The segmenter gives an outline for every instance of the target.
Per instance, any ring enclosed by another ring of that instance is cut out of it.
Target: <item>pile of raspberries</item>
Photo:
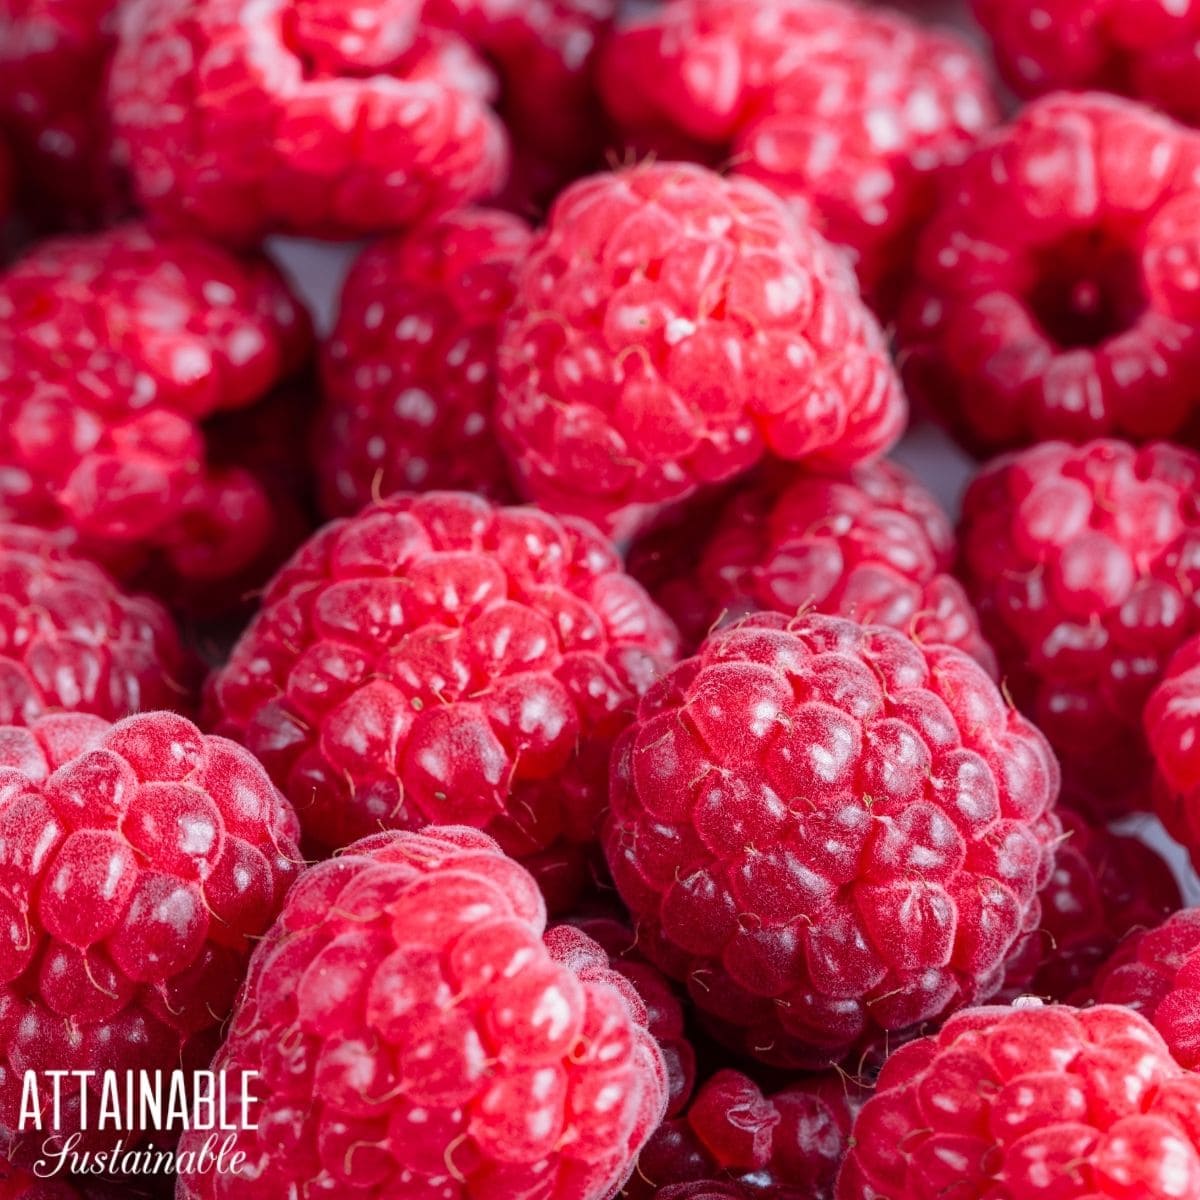
[[[1200,3],[1171,0],[648,0],[0,0],[0,1200],[1200,1200]],[[204,1123],[158,1120],[141,1092],[166,1076],[195,1116],[209,1079],[220,1080],[219,1157]]]

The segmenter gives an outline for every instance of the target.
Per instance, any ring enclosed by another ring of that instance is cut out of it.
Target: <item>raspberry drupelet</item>
[[[114,1131],[95,1122],[103,1071],[114,1071],[123,1098],[126,1072],[203,1069],[215,1049],[255,939],[270,925],[299,866],[297,818],[251,755],[226,739],[208,737],[179,715],[157,711],[112,724],[88,714],[43,716],[26,728],[0,727],[0,1013],[0,1152],[25,1165],[41,1154],[44,1138],[80,1132],[80,1149],[110,1149],[119,1135],[131,1146],[152,1130]],[[21,1132],[24,1074],[52,1070],[91,1071],[89,1117],[81,1129],[79,1089],[64,1088],[60,1126],[54,1127],[48,1087],[39,1089],[43,1130]]]
[[[694,517],[650,533],[630,551],[629,568],[676,621],[688,644],[696,646],[717,621],[728,622],[759,610],[792,614],[808,609],[899,629],[921,642],[957,645],[995,674],[995,658],[980,633],[978,621],[961,585],[950,573],[956,548],[952,526],[932,495],[899,465],[883,461],[860,465],[847,472],[783,469],[774,464],[746,487],[738,489],[714,514],[703,505]]]
[[[1160,684],[1151,695],[1143,715],[1143,724],[1153,758],[1156,775],[1154,793],[1156,810],[1170,834],[1190,852],[1194,862],[1200,862],[1200,740],[1196,737],[1200,724],[1200,636],[1187,641],[1171,660]]]
[[[116,149],[128,164],[137,198],[156,219],[235,243],[248,243],[273,230],[317,236],[352,236],[396,228],[498,190],[508,175],[508,144],[503,124],[489,105],[499,89],[495,75],[459,36],[421,21],[421,0],[374,0],[349,6],[335,0],[135,0],[121,11],[120,34],[107,89]]]
[[[986,30],[1006,81],[1021,95],[1037,95],[1057,89],[1094,89],[1134,97],[1191,125],[1200,125],[1200,9],[1189,0],[1179,3],[1133,0],[992,0],[973,0],[973,12]]]
[[[719,1038],[776,1066],[815,1067],[859,1058],[1000,989],[1009,952],[1040,923],[1039,891],[1049,880],[1060,827],[1053,810],[1059,782],[1057,766],[1043,737],[1008,705],[981,666],[959,650],[918,645],[897,631],[831,617],[760,614],[714,636],[642,698],[636,718],[614,746],[604,847],[615,883],[637,922],[640,947],[651,960],[685,984],[698,1013]]]
[[[0,514],[7,518],[71,532],[83,551],[106,562],[123,578],[147,574],[186,582],[234,577],[273,547],[278,521],[270,498],[252,471],[212,460],[205,439],[204,420],[257,402],[302,367],[310,343],[308,320],[265,259],[239,260],[194,238],[162,235],[130,224],[98,235],[44,241],[0,276],[0,459]]]
[[[1171,1200],[1200,1194],[1200,1077],[1182,1069],[1148,1021],[1127,1009],[1112,1005],[1089,1009],[1018,1006],[976,1009],[953,1016],[938,1034],[901,1048],[885,1064],[874,1095],[861,1110],[853,1128],[853,1144],[838,1181],[837,1200],[930,1200],[934,1197],[1029,1198],[1040,1194],[1060,1200]]]
[[[527,497],[550,509],[585,516],[619,537],[630,535],[662,506],[748,471],[767,454],[844,466],[882,454],[902,432],[908,410],[879,331],[839,254],[770,192],[749,179],[723,179],[701,166],[666,163],[601,174],[575,184],[559,197],[516,278],[515,299],[500,335],[497,425],[517,481]]]
[[[1113,815],[1148,804],[1152,767],[1141,726],[1144,706],[1175,650],[1200,627],[1200,455],[1161,442],[1136,448],[1119,441],[1099,440],[1077,447],[1053,441],[997,459],[975,479],[965,496],[960,534],[964,580],[1015,701],[1046,735],[1061,761],[1071,803],[1095,816]]]
[[[984,453],[1057,438],[1078,442],[1105,435],[1133,440],[1195,438],[1199,405],[1194,383],[1200,364],[1200,288],[1196,247],[1200,239],[1200,136],[1136,103],[1098,94],[1062,94],[1044,98],[1021,109],[1012,123],[987,136],[964,164],[947,174],[939,205],[920,237],[913,283],[898,321],[900,358],[912,397],[930,404],[967,448]]]
[[[630,718],[637,699],[674,660],[678,637],[671,623],[622,569],[614,551],[589,527],[526,508],[498,507],[466,493],[392,496],[318,532],[277,576],[265,594],[262,609],[211,682],[210,707],[214,727],[249,746],[296,806],[308,837],[317,848],[334,849],[381,827],[416,828],[433,821],[476,825],[495,835],[507,851],[524,859],[553,848],[581,850],[593,842],[607,793],[607,764],[612,740]]]
[[[646,1012],[633,987],[610,967],[602,949],[577,930],[563,925],[545,934],[546,910],[534,880],[483,833],[461,827],[429,827],[422,833],[378,833],[308,871],[290,892],[280,917],[251,960],[249,976],[214,1068],[248,1084],[256,1098],[257,1127],[234,1135],[245,1166],[238,1172],[183,1175],[179,1200],[286,1200],[301,1193],[360,1196],[365,1200],[499,1200],[525,1196],[559,1200],[605,1200],[616,1195],[666,1106],[664,1063],[645,1025]]]
[[[881,312],[890,309],[910,267],[913,234],[929,213],[936,171],[959,159],[997,116],[986,69],[970,45],[947,32],[925,27],[895,11],[836,0],[672,0],[623,25],[601,54],[600,89],[621,137],[638,149],[722,165],[757,179],[802,208],[812,207],[828,239],[852,253],[864,292]]]
[[[1134,932],[1125,940],[1098,975],[1091,995],[1100,1004],[1122,1004],[1139,1012],[1153,1024],[1169,1046],[1176,1060],[1188,1070],[1200,1070],[1200,909],[1191,908],[1173,914],[1156,928]]]
[[[630,1200],[661,1200],[668,1196],[707,1196],[703,1183],[713,1183],[717,1195],[746,1200],[767,1196],[774,1200],[832,1200],[837,1171],[847,1150],[853,1111],[861,1099],[860,1090],[850,1079],[834,1073],[799,1078],[769,1095],[741,1072],[724,1068],[709,1078],[701,1087],[684,1117],[665,1121],[652,1136],[623,1195]],[[672,1191],[688,1185],[697,1191]]]
[[[512,300],[514,270],[529,251],[533,233],[521,219],[498,211],[464,208],[399,237],[377,241],[358,258],[343,285],[337,322],[323,353],[325,400],[315,431],[315,455],[323,510],[332,516],[352,514],[372,499],[399,490],[463,489],[501,500],[512,497],[506,462],[496,442],[492,418],[496,387],[496,339],[499,322]]]
[[[49,711],[75,711],[115,720],[141,710],[191,708],[195,669],[169,613],[153,599],[126,593],[100,566],[70,554],[63,539],[34,528],[0,523],[0,725],[27,724]]]

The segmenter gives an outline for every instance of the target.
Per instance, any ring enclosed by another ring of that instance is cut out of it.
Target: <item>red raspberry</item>
[[[1016,701],[1046,734],[1062,762],[1070,797],[1100,814],[1118,813],[1144,800],[1152,769],[1140,726],[1144,705],[1174,650],[1200,626],[1200,503],[1200,455],[1162,443],[1135,449],[1121,442],[1100,440],[1077,448],[1053,442],[1001,458],[978,475],[965,496],[961,536],[965,581]]]
[[[182,648],[175,625],[166,610],[149,598],[127,594],[97,565],[71,555],[58,540],[40,530],[0,523],[0,725],[27,724],[49,711],[64,710],[91,713],[111,721],[144,709],[190,707],[191,661]]]
[[[299,367],[308,348],[308,321],[265,260],[243,262],[194,239],[159,236],[135,225],[98,235],[45,242],[0,277],[0,460],[0,512],[12,519],[73,530],[83,549],[129,576],[145,568],[188,581],[231,578],[269,549],[276,535],[271,499],[249,471],[209,461],[201,422],[219,412],[246,407]]]
[[[833,1073],[798,1080],[768,1096],[747,1076],[733,1070],[721,1070],[704,1083],[683,1119],[665,1121],[647,1143],[625,1194],[632,1200],[661,1200],[665,1197],[709,1195],[702,1184],[716,1185],[716,1195],[746,1200],[770,1195],[771,1200],[831,1200],[837,1171],[846,1152],[857,1090],[849,1080]],[[673,1191],[687,1182],[698,1191]]]
[[[322,529],[269,585],[261,611],[212,681],[210,700],[215,727],[249,746],[296,805],[310,840],[333,849],[381,826],[410,829],[451,820],[488,829],[510,852],[526,857],[555,846],[581,847],[593,840],[606,797],[609,745],[630,718],[636,699],[674,659],[677,635],[669,621],[622,570],[614,552],[588,527],[524,508],[499,508],[463,492],[394,496]]]
[[[605,917],[585,917],[572,920],[572,924],[601,946],[611,960],[612,969],[622,975],[635,987],[647,1010],[647,1026],[660,1048],[667,1068],[668,1090],[667,1116],[674,1116],[681,1112],[691,1097],[695,1082],[696,1067],[695,1052],[686,1035],[684,1009],[673,987],[660,971],[646,960],[638,949],[635,935],[621,920]]]
[[[1175,1063],[1162,1039],[1144,1019],[1124,1008],[1107,1006],[1081,1011],[1065,1007],[983,1008],[954,1016],[937,1035],[901,1048],[885,1064],[876,1091],[856,1119],[853,1145],[838,1181],[837,1200],[916,1200],[930,1197],[1031,1198],[1039,1195],[1056,1200],[1171,1200],[1200,1194],[1200,1079]]]
[[[109,102],[118,148],[129,162],[138,199],[156,217],[225,240],[249,242],[274,229],[313,235],[345,236],[405,226],[422,217],[495,191],[507,178],[507,138],[489,103],[498,87],[491,72],[460,38],[420,23],[421,0],[372,0],[352,5],[330,0],[136,0],[125,10],[109,83]]]
[[[1151,695],[1144,712],[1144,725],[1157,773],[1155,792],[1156,808],[1171,835],[1189,850],[1195,862],[1200,863],[1200,746],[1196,736],[1200,718],[1200,641],[1199,637],[1187,641],[1170,662],[1161,683]]]
[[[1190,432],[1200,409],[1193,384],[1200,367],[1200,289],[1196,246],[1200,237],[1200,136],[1138,105],[1102,95],[1062,95],[1029,104],[1010,125],[987,137],[963,166],[948,176],[940,206],[922,234],[916,259],[916,277],[898,322],[905,376],[913,395],[928,400],[969,448],[984,452],[1056,438],[1078,441],[1112,434],[1138,441]]]
[[[1059,88],[1080,90],[1090,88],[1135,97],[1190,124],[1200,125],[1200,94],[1196,47],[1200,39],[1200,8],[1191,0],[1175,3],[1170,0],[1103,0],[1101,4],[1088,0],[973,0],[974,14],[985,27],[1007,81],[1022,95],[1035,95]]]
[[[0,1156],[0,1200],[80,1200],[81,1194],[71,1183],[60,1177],[43,1179],[10,1164]]]
[[[276,1200],[307,1193],[415,1200],[509,1200],[516,1197],[599,1200],[616,1195],[663,1110],[666,1094],[663,1062],[645,1026],[645,1011],[630,983],[611,970],[604,951],[577,930],[562,926],[545,934],[545,906],[532,878],[475,829],[430,827],[423,833],[379,833],[307,872],[291,892],[280,917],[254,956],[229,1035],[213,1066],[235,1078],[252,1069],[258,1128],[237,1133],[237,1149],[248,1156],[244,1172],[183,1177],[180,1200]]]
[[[1093,996],[1101,1004],[1120,1004],[1135,1009],[1154,1024],[1179,1063],[1190,1070],[1200,1070],[1200,908],[1177,912],[1155,929],[1132,932],[1097,976]]]
[[[18,1131],[25,1071],[116,1071],[122,1085],[127,1071],[184,1069],[207,1065],[254,941],[270,923],[297,869],[296,819],[258,764],[242,747],[205,735],[179,715],[159,712],[129,718],[115,725],[81,714],[44,716],[27,728],[0,728],[0,1018],[0,1151],[23,1164],[40,1155],[43,1138],[77,1130],[79,1097],[65,1089],[61,1128],[53,1128],[48,1087],[42,1089],[44,1132]],[[119,1137],[90,1120],[81,1134],[81,1149],[103,1149]],[[96,1113],[101,1079],[93,1078],[90,1112]]]
[[[694,646],[717,621],[739,618],[757,610],[791,613],[809,609],[900,629],[921,642],[957,645],[995,674],[995,658],[980,634],[977,618],[960,584],[949,574],[955,551],[953,529],[932,495],[900,466],[882,461],[839,473],[774,471],[734,495],[716,515],[701,510],[696,520],[652,534],[630,557],[630,572],[643,580]],[[656,588],[646,575],[665,577]]]
[[[1064,835],[1056,850],[1054,871],[1041,896],[1042,926],[1026,940],[1023,952],[1010,963],[1003,995],[1031,994],[1050,1000],[1073,1001],[1130,930],[1152,927],[1183,904],[1173,870],[1157,852],[1136,837],[1117,834],[1100,825],[1092,825],[1074,811],[1059,808]]]
[[[503,212],[468,208],[400,237],[375,243],[358,258],[343,287],[337,324],[322,356],[326,398],[316,435],[316,457],[323,507],[330,515],[352,514],[374,497],[400,489],[460,488],[503,500],[512,495],[505,461],[495,439],[491,416],[495,395],[495,350],[497,327],[512,298],[512,271],[528,252],[532,236],[524,222]]]
[[[698,166],[663,163],[595,176],[563,192],[517,277],[515,301],[500,336],[497,422],[525,494],[555,510],[579,513],[616,532],[629,533],[656,507],[745,472],[769,451],[787,459],[813,459],[842,466],[881,454],[905,425],[906,407],[880,332],[838,255],[770,193],[748,179],[726,180]]]
[[[1006,959],[1021,935],[1038,926],[1038,891],[1049,879],[1059,824],[1051,809],[1058,789],[1057,767],[1042,736],[1009,706],[979,664],[952,647],[922,647],[897,632],[830,617],[762,614],[715,636],[642,698],[636,718],[614,747],[604,846],[616,885],[639,923],[640,944],[653,962],[688,985],[690,997],[718,1034],[768,1062],[809,1067],[841,1060],[887,1036],[906,1036],[953,1010],[997,992]]]
[[[833,0],[674,0],[623,27],[601,57],[600,89],[619,128],[637,147],[716,164],[730,161],[738,174],[753,176],[801,206],[814,205],[829,240],[851,249],[865,293],[878,305],[889,308],[910,264],[913,234],[929,214],[935,171],[961,158],[979,134],[997,118],[986,69],[966,41],[920,25],[897,12]]]

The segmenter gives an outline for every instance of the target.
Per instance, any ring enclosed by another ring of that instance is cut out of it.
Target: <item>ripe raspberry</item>
[[[80,1200],[81,1193],[70,1183],[60,1177],[43,1179],[10,1164],[0,1156],[0,1200]]]
[[[1200,863],[1200,749],[1196,734],[1200,718],[1200,638],[1193,638],[1184,644],[1169,664],[1162,681],[1150,697],[1144,712],[1144,727],[1156,769],[1155,798],[1157,811],[1171,835],[1189,850],[1195,862]]]
[[[1124,942],[1098,975],[1092,994],[1100,1004],[1121,1004],[1134,1009],[1152,1022],[1179,1063],[1190,1070],[1200,1070],[1200,908],[1177,912],[1156,928],[1134,932]]]
[[[976,661],[949,646],[922,647],[895,631],[829,617],[762,614],[717,635],[649,692],[614,748],[604,846],[616,885],[639,923],[639,943],[652,961],[687,984],[692,1000],[720,1037],[780,1066],[818,1066],[846,1058],[886,1036],[907,1036],[954,1009],[992,995],[1001,985],[1006,958],[1022,934],[1038,927],[1038,891],[1049,879],[1059,826],[1051,808],[1058,789],[1057,767],[1042,736],[1012,709]]]
[[[1000,459],[978,475],[965,496],[961,537],[965,581],[1015,700],[1047,736],[1061,760],[1072,801],[1104,816],[1144,801],[1152,769],[1140,726],[1144,706],[1173,651],[1200,625],[1197,591],[1200,586],[1200,455],[1161,443],[1135,449],[1122,442],[1099,440],[1077,448],[1050,442]]]
[[[1200,409],[1193,382],[1200,367],[1200,290],[1194,246],[1200,236],[1200,136],[1138,105],[1102,95],[1061,95],[1032,103],[1011,124],[986,138],[963,166],[948,176],[940,206],[920,237],[914,281],[898,323],[905,377],[912,393],[928,401],[967,446],[980,452],[1055,438],[1079,441],[1115,434],[1136,441],[1189,434]]]
[[[1200,126],[1200,92],[1198,88],[1197,45],[1200,40],[1200,8],[1189,0],[1182,3],[1109,0],[1100,5],[1088,0],[973,0],[974,13],[987,31],[1003,73],[1013,88],[1023,95],[1036,95],[1059,88],[1078,90],[1093,88],[1137,98],[1190,124]]]
[[[0,523],[0,725],[27,724],[49,711],[64,710],[91,713],[111,721],[144,709],[190,707],[191,666],[170,615],[154,600],[125,593],[99,566],[71,555],[62,542],[40,530]]]
[[[283,1200],[300,1192],[414,1200],[495,1200],[535,1196],[566,1200],[603,1200],[617,1194],[646,1138],[661,1118],[666,1095],[663,1062],[645,1026],[645,1011],[631,985],[608,967],[606,954],[578,930],[562,926],[545,934],[545,907],[532,878],[475,829],[429,827],[424,833],[379,833],[307,872],[292,891],[276,924],[253,957],[247,982],[214,1069],[261,1074],[248,1084],[258,1098],[258,1129],[237,1132],[237,1149],[248,1156],[244,1172],[182,1177],[180,1200]]]
[[[138,199],[155,218],[241,244],[276,229],[311,235],[346,236],[406,226],[421,218],[499,189],[508,174],[507,138],[490,106],[498,81],[461,39],[420,22],[421,0],[373,0],[349,6],[335,0],[135,0],[124,10],[107,93],[118,149],[129,162]]]
[[[670,982],[639,953],[634,933],[621,920],[607,917],[585,917],[574,919],[571,923],[598,944],[610,958],[612,969],[626,978],[635,988],[647,1011],[647,1026],[661,1050],[667,1071],[668,1089],[667,1116],[676,1116],[684,1109],[694,1089],[696,1070],[695,1052],[686,1035],[684,1009]]]
[[[581,514],[618,533],[629,533],[657,507],[744,472],[770,451],[783,458],[816,460],[843,466],[880,454],[897,438],[907,411],[880,332],[839,256],[771,194],[748,179],[725,180],[698,166],[662,163],[597,176],[574,185],[559,198],[516,279],[516,299],[500,335],[497,423],[511,462],[527,495],[553,509]]]
[[[592,842],[606,797],[609,745],[631,716],[635,700],[675,658],[675,628],[621,569],[615,554],[591,529],[529,509],[496,507],[463,492],[392,496],[320,531],[269,585],[261,611],[212,681],[210,704],[216,728],[249,746],[296,806],[308,837],[322,848],[335,848],[382,826],[406,829],[452,820],[486,829],[519,856]]]
[[[331,515],[349,515],[374,498],[397,490],[464,489],[502,500],[512,496],[504,458],[496,443],[491,416],[495,395],[495,348],[498,323],[512,300],[512,272],[529,251],[532,235],[522,220],[501,212],[467,208],[403,236],[375,243],[358,258],[343,287],[337,324],[322,356],[326,399],[316,432],[316,459],[323,509]]]
[[[1054,873],[1040,895],[1042,916],[1041,927],[1026,939],[1023,952],[1010,962],[1003,996],[1031,994],[1050,1000],[1073,1001],[1131,930],[1150,928],[1183,904],[1173,871],[1157,852],[1136,837],[1119,835],[1100,825],[1092,825],[1074,811],[1059,808],[1064,835],[1056,850]]]
[[[621,28],[600,59],[600,90],[619,129],[635,147],[715,164],[731,162],[738,174],[752,176],[802,207],[814,206],[828,239],[852,251],[864,292],[881,308],[889,308],[909,268],[913,236],[932,207],[934,173],[960,158],[997,116],[985,67],[967,43],[886,9],[872,10],[840,0],[673,0]]]
[[[268,550],[276,535],[272,503],[250,471],[210,462],[201,422],[219,412],[246,407],[299,367],[308,348],[308,321],[265,260],[243,262],[191,238],[160,236],[136,225],[98,235],[45,242],[0,277],[0,460],[0,513],[10,519],[73,531],[83,549],[128,577],[144,570],[189,581],[231,578]]]
[[[630,572],[642,579],[694,646],[716,622],[761,610],[793,614],[808,609],[900,629],[921,642],[957,645],[995,674],[995,658],[980,634],[977,618],[960,584],[949,574],[955,550],[953,530],[932,495],[900,466],[882,461],[839,473],[774,471],[734,494],[716,515],[701,511],[696,522],[651,535],[630,557]],[[667,576],[657,589],[641,572]]]
[[[716,1195],[748,1200],[767,1195],[773,1200],[831,1200],[837,1171],[846,1152],[857,1090],[849,1080],[833,1073],[801,1079],[768,1096],[747,1076],[733,1070],[720,1070],[703,1084],[684,1119],[666,1121],[650,1138],[625,1193],[629,1200],[663,1200],[664,1196],[710,1195],[700,1184],[707,1182],[717,1187]],[[686,1183],[699,1188],[697,1192],[671,1190]]]
[[[78,1097],[64,1091],[63,1123],[56,1131],[43,1087],[43,1132],[19,1132],[24,1072],[115,1070],[122,1085],[127,1071],[200,1068],[208,1062],[255,939],[270,923],[297,868],[296,818],[249,753],[223,739],[205,736],[183,717],[161,712],[131,717],[115,725],[81,714],[45,716],[25,728],[0,728],[0,1012],[0,1151],[26,1166],[53,1132],[68,1136],[78,1128]],[[119,1137],[90,1120],[81,1134],[81,1149],[102,1149]],[[98,1075],[89,1084],[93,1115],[101,1089]]]
[[[1200,1194],[1200,1079],[1175,1064],[1161,1038],[1144,1019],[1124,1008],[1107,1006],[1081,1011],[1069,1007],[983,1008],[954,1016],[938,1034],[898,1050],[885,1065],[874,1097],[865,1104],[854,1126],[854,1142],[838,1181],[837,1200],[914,1200],[927,1197],[1052,1197],[1056,1200],[1165,1200]]]

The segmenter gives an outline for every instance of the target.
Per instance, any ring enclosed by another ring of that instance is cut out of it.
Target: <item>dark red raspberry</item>
[[[768,453],[844,466],[883,453],[903,429],[907,410],[880,333],[840,256],[768,191],[748,179],[724,179],[701,167],[663,163],[599,175],[576,184],[560,196],[517,277],[515,302],[500,336],[498,426],[520,485],[530,498],[554,510],[578,513],[621,535],[630,532],[657,507],[744,472]]]
[[[952,527],[932,495],[900,466],[882,461],[839,473],[775,470],[733,495],[715,515],[701,509],[695,520],[651,534],[630,554],[629,567],[677,622],[686,639],[695,646],[716,622],[736,619],[758,610],[794,613],[808,609],[900,629],[921,642],[957,645],[995,674],[995,658],[980,634],[977,618],[960,584],[949,573],[956,552]]]
[[[1041,918],[1037,893],[1049,880],[1059,825],[1052,808],[1058,788],[1058,769],[1042,736],[1009,706],[977,662],[950,646],[921,646],[895,631],[828,617],[761,614],[715,636],[642,698],[636,719],[614,747],[604,847],[616,885],[639,923],[639,943],[650,959],[688,986],[690,998],[718,1035],[768,1062],[812,1067],[848,1058],[887,1037],[907,1036],[957,1008],[987,998],[1001,987],[1006,957]]]
[[[29,217],[35,222],[90,223],[118,207],[119,189],[109,158],[109,141],[103,96],[105,72],[115,40],[117,0],[0,0],[0,129],[8,134],[20,166],[20,182]]]
[[[615,554],[590,528],[525,508],[499,508],[463,492],[392,496],[320,531],[277,576],[266,592],[263,608],[212,681],[210,700],[215,726],[253,749],[297,808],[308,837],[319,847],[333,849],[382,826],[410,829],[451,820],[485,828],[519,856],[592,842],[607,793],[607,766],[611,741],[630,719],[636,699],[674,659],[677,634],[669,621],[622,570]]]
[[[307,872],[291,892],[280,917],[252,959],[248,980],[215,1067],[233,1077],[252,1070],[258,1129],[237,1132],[237,1149],[248,1157],[243,1172],[186,1176],[180,1182],[180,1200],[279,1200],[300,1194],[356,1195],[368,1200],[509,1200],[516,1197],[599,1200],[615,1196],[664,1109],[666,1090],[663,1062],[645,1026],[646,1012],[631,984],[610,969],[603,950],[576,929],[562,926],[545,934],[546,910],[533,879],[482,833],[461,827],[430,828],[423,833],[380,833]]]
[[[219,1027],[230,1009],[253,942],[269,926],[298,867],[296,818],[255,760],[240,746],[205,735],[179,715],[162,712],[134,716],[114,725],[89,715],[43,716],[28,728],[0,727],[0,1146],[0,1151],[22,1164],[39,1155],[44,1138],[78,1130],[78,1089],[64,1088],[61,1127],[53,1129],[48,1086],[40,1088],[44,1131],[19,1131],[24,1072],[115,1070],[122,1098],[126,1071],[202,1068],[215,1048]],[[80,1149],[103,1149],[120,1136],[90,1120],[81,1132]],[[96,1113],[102,1079],[90,1079],[91,1115]],[[127,1146],[137,1141],[137,1131],[123,1135]]]
[[[499,189],[508,175],[505,128],[489,106],[499,87],[491,71],[459,37],[420,22],[421,0],[372,0],[348,6],[338,0],[134,0],[124,12],[107,92],[118,149],[129,163],[138,200],[157,218],[225,240],[248,242],[273,229],[336,237],[396,228]]]
[[[703,1084],[684,1118],[664,1122],[647,1143],[625,1193],[631,1200],[663,1200],[664,1196],[707,1196],[703,1183],[716,1183],[718,1195],[747,1200],[768,1196],[773,1200],[831,1200],[838,1168],[846,1152],[858,1089],[850,1080],[834,1073],[800,1079],[768,1096],[747,1076],[728,1069],[719,1071]],[[688,1183],[696,1192],[671,1190]]]
[[[910,264],[913,234],[929,213],[936,170],[961,158],[979,134],[997,119],[986,70],[971,47],[951,34],[924,27],[894,11],[834,0],[672,0],[622,27],[601,56],[600,88],[620,131],[637,148],[718,164],[729,162],[737,173],[755,177],[800,206],[813,205],[829,239],[851,250],[865,292],[878,306],[889,308]]]
[[[1096,978],[1093,996],[1100,1004],[1122,1004],[1134,1009],[1153,1023],[1179,1063],[1190,1070],[1200,1070],[1200,909],[1192,908],[1175,913],[1157,928],[1134,932],[1124,942]]]
[[[1064,835],[1056,849],[1054,872],[1040,896],[1042,916],[1041,927],[1026,939],[1024,950],[1009,966],[1003,995],[1032,994],[1047,1000],[1073,1001],[1130,931],[1152,927],[1183,904],[1172,869],[1156,851],[1136,837],[1111,832],[1102,825],[1094,825],[1066,807],[1058,809]]]
[[[1200,244],[1200,136],[1137,104],[1102,95],[1059,95],[1030,104],[1007,126],[995,132],[947,179],[939,207],[920,237],[914,281],[899,321],[902,360],[911,392],[929,402],[968,447],[982,452],[1056,438],[1077,441],[1115,435],[1137,441],[1190,433],[1200,408],[1193,383],[1200,368],[1200,264],[1194,247]]]
[[[1200,1077],[1182,1070],[1160,1037],[1142,1017],[1117,1005],[1093,1008],[1019,1007],[979,1009],[955,1015],[937,1035],[901,1048],[886,1062],[875,1093],[855,1120],[852,1147],[838,1182],[837,1200],[926,1200],[933,1197],[1030,1198],[1040,1195],[1057,1200],[1169,1200],[1200,1194]]]
[[[1104,0],[1100,5],[1093,0],[973,0],[974,13],[985,28],[1007,81],[1022,95],[1035,95],[1061,88],[1078,90],[1091,88],[1135,97],[1192,125],[1200,125],[1200,94],[1197,49],[1200,38],[1200,9],[1191,0],[1175,3],[1170,0]]]
[[[1141,730],[1142,709],[1175,649],[1200,627],[1200,455],[1161,443],[1136,449],[1122,442],[1099,440],[1077,448],[1053,441],[1000,459],[978,475],[965,496],[961,537],[965,581],[1015,700],[1048,737],[1060,759],[1072,801],[1102,815],[1120,812],[1147,800],[1152,767]]]
[[[207,418],[252,404],[302,364],[309,342],[308,320],[265,260],[240,261],[193,238],[159,236],[139,226],[127,226],[100,235],[44,242],[0,277],[0,500],[0,514],[17,520],[71,530],[85,551],[108,562],[124,577],[143,571],[188,581],[230,579],[271,549],[278,533],[271,500],[251,471],[212,461],[201,423]]]
[[[695,1052],[686,1034],[683,1005],[671,984],[638,950],[635,934],[621,920],[605,917],[583,917],[570,922],[602,947],[611,960],[611,966],[634,986],[646,1007],[648,1028],[658,1044],[667,1068],[668,1090],[667,1116],[674,1116],[681,1112],[691,1097],[695,1082],[696,1069]]]
[[[0,1200],[80,1200],[81,1193],[68,1181],[60,1177],[43,1179],[12,1165],[0,1156]]]
[[[372,499],[396,490],[464,489],[502,500],[512,496],[505,460],[496,442],[491,413],[495,402],[497,326],[512,300],[512,273],[528,252],[533,235],[521,219],[496,211],[466,208],[397,238],[376,242],[358,258],[343,286],[337,323],[322,357],[326,400],[316,431],[316,459],[323,509],[332,516],[354,513]]]
[[[0,725],[27,724],[46,713],[58,710],[87,712],[112,721],[143,709],[190,708],[194,671],[170,615],[155,600],[125,593],[99,566],[73,556],[62,544],[64,540],[32,528],[0,523]]]
[[[1200,863],[1200,740],[1196,737],[1200,722],[1200,641],[1199,637],[1187,641],[1170,662],[1161,683],[1151,695],[1144,712],[1144,726],[1157,774],[1155,789],[1156,809],[1171,835],[1189,850],[1195,862]]]

